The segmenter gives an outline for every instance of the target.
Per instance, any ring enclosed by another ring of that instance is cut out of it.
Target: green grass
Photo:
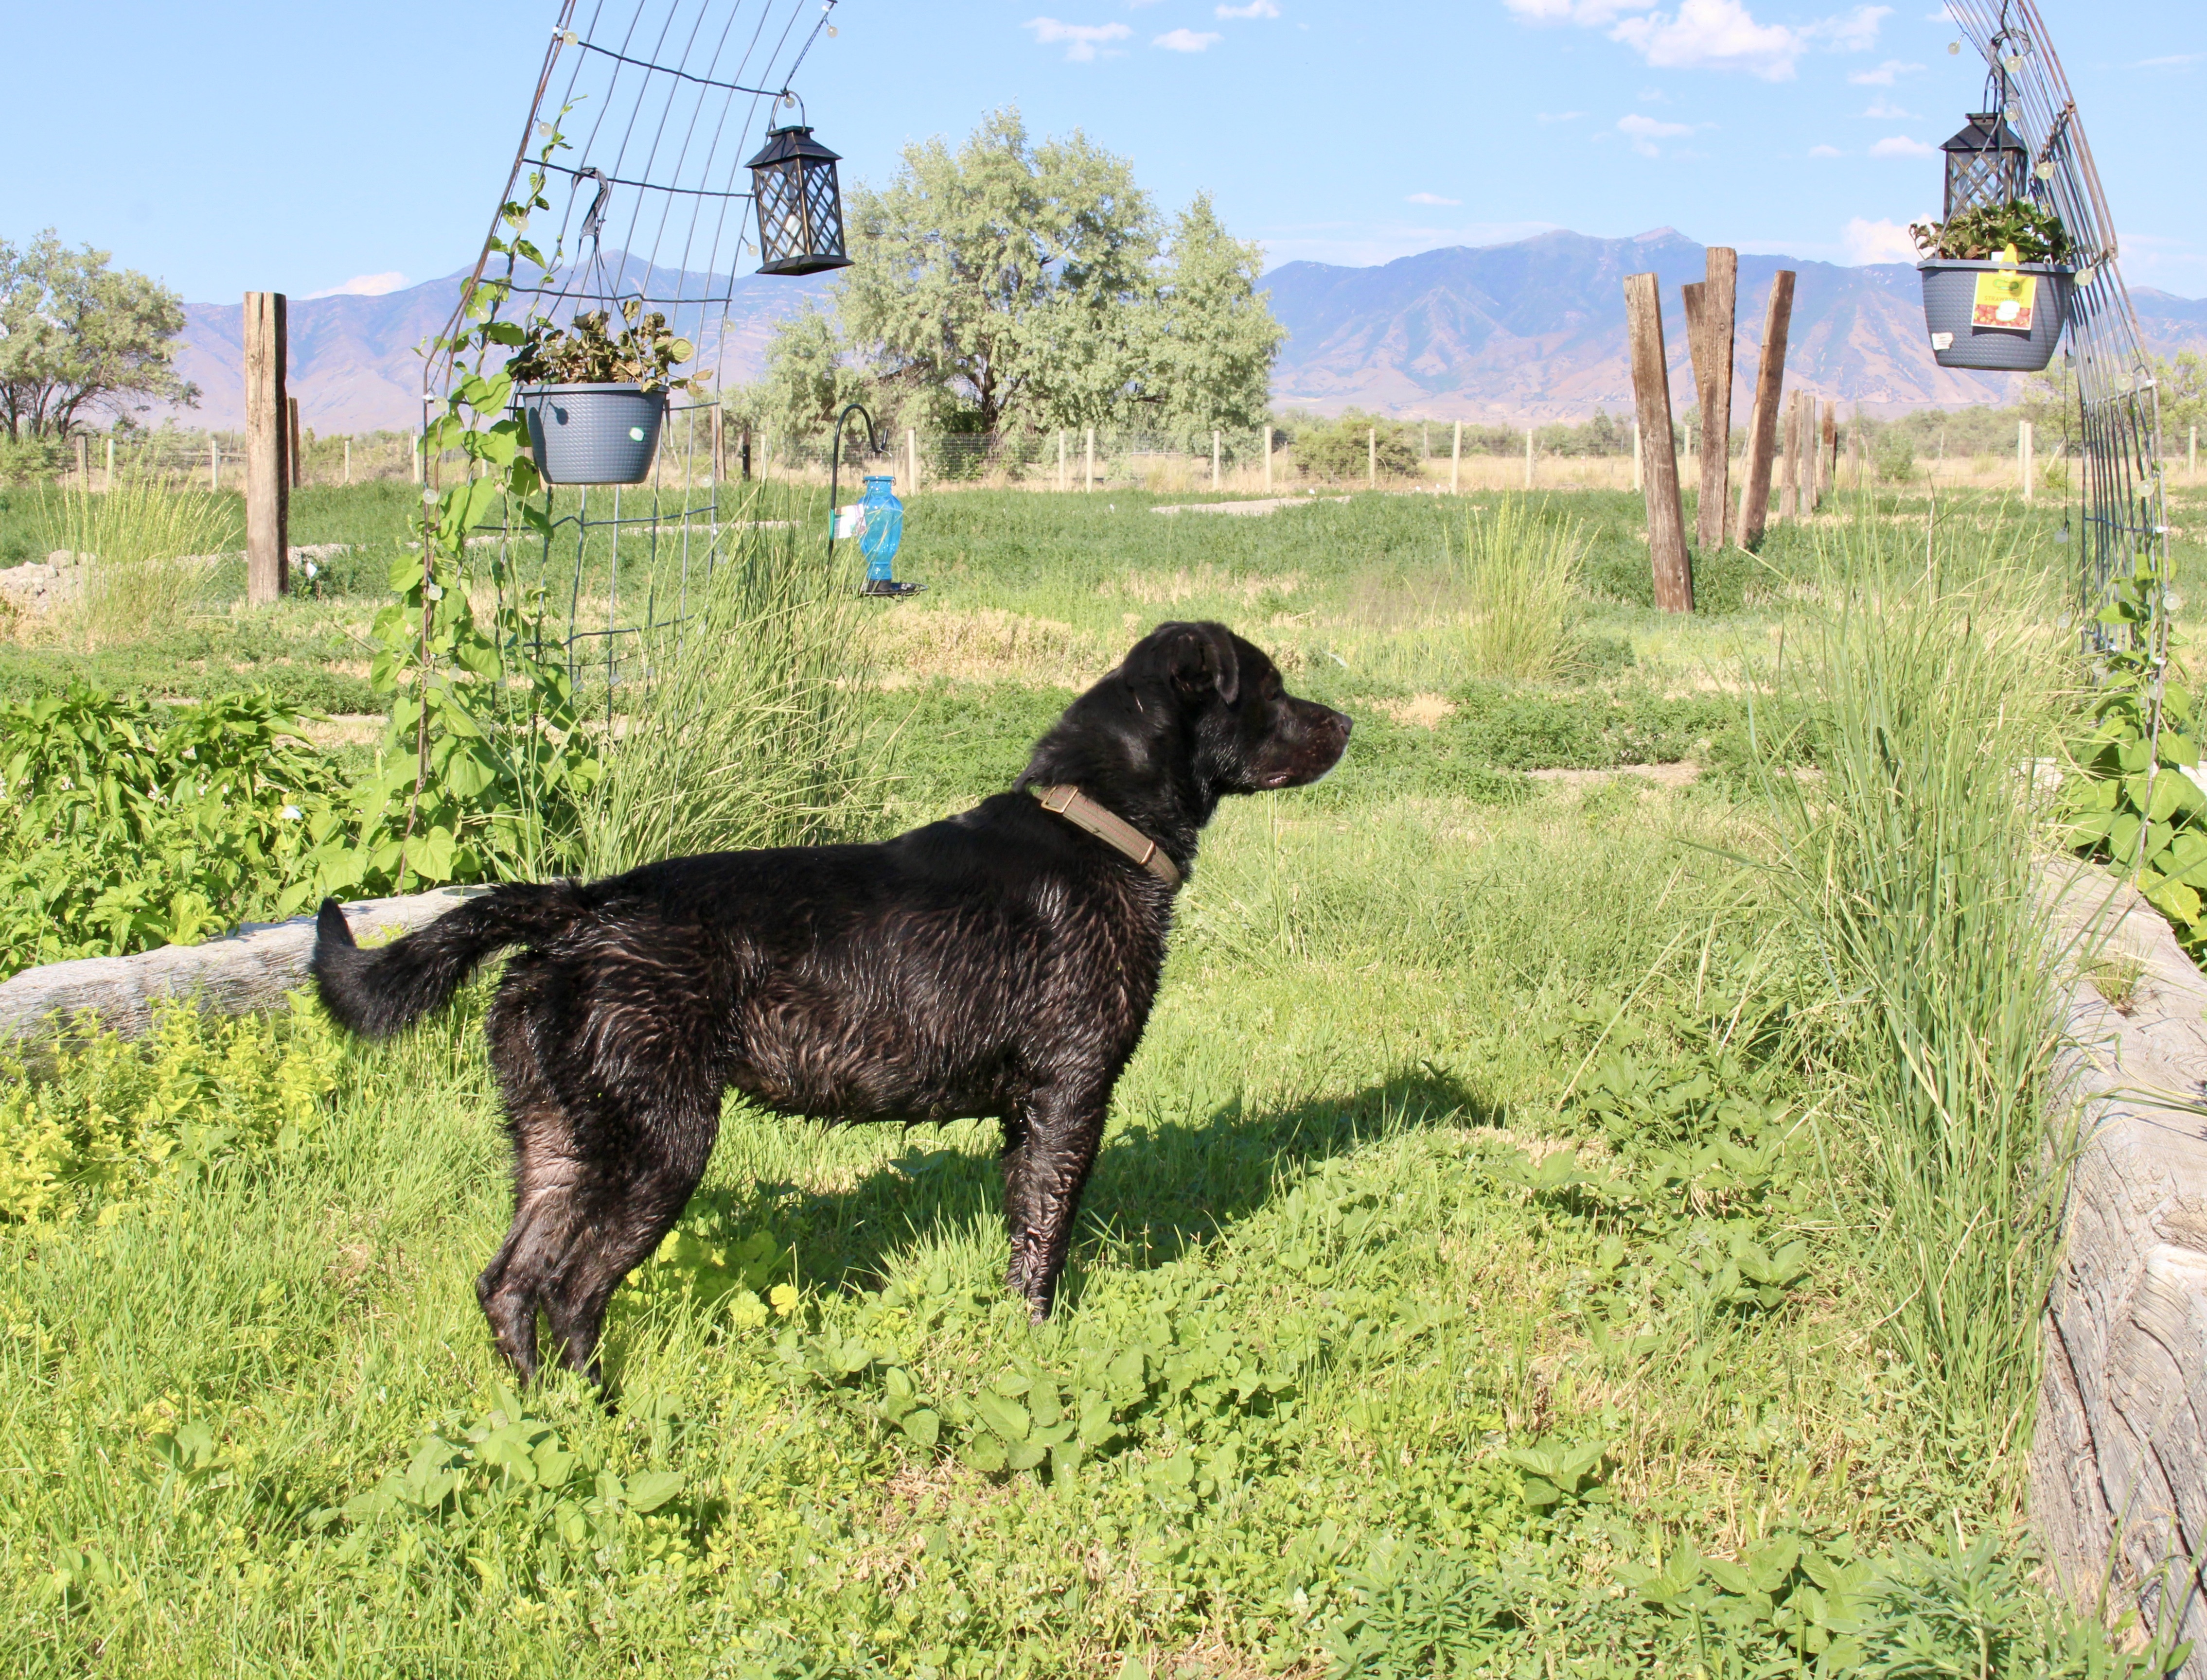
[[[881,613],[872,727],[894,747],[875,828],[887,832],[1002,786],[1071,692],[1160,617],[1224,616],[1357,720],[1349,760],[1319,788],[1230,803],[1205,838],[1149,1032],[1116,1096],[1058,1318],[1036,1329],[1004,1294],[991,1128],[827,1129],[729,1106],[714,1168],[673,1241],[616,1297],[606,1348],[616,1408],[559,1379],[523,1396],[503,1388],[471,1291],[509,1210],[505,1151],[478,1035],[484,991],[404,1041],[344,1051],[320,1123],[283,1149],[194,1131],[148,1190],[116,1189],[64,1223],[0,1228],[0,1586],[9,1662],[24,1673],[922,1675],[1528,1675],[1896,1673],[2121,1674],[2108,1639],[2031,1585],[2015,1430],[1957,1428],[1952,1360],[1907,1327],[1908,1268],[1858,1232],[1893,1187],[1849,1139],[1892,1138],[1912,1099],[1816,943],[1833,928],[1781,867],[1867,894],[1873,842],[1825,870],[1838,815],[1772,800],[1758,766],[1846,765],[1848,672],[1887,698],[1914,693],[1842,637],[1812,684],[1756,699],[1756,726],[1802,726],[1794,756],[1749,752],[1739,662],[1807,634],[1802,597],[1842,598],[1803,531],[1734,566],[1743,607],[1682,625],[1603,593],[1601,557],[1630,541],[1622,498],[1554,498],[1589,529],[1581,663],[1546,685],[1482,682],[1459,660],[1439,513],[1427,499],[1370,497],[1256,519],[1156,517],[1133,498],[965,494],[917,499],[900,570],[931,590]],[[326,666],[370,600],[342,596],[209,622],[205,663],[278,669],[263,634]],[[1689,786],[1527,775],[1684,761],[1709,771]],[[2029,1374],[2010,1357],[1972,1391],[2016,1402]],[[2032,1007],[1980,965],[1975,1005]],[[1962,714],[1917,704],[1919,745]],[[1943,810],[1968,788],[1953,777],[1923,795]],[[1887,894],[1896,939],[1918,900]]]

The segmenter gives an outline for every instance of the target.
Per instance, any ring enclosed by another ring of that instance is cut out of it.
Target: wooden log
[[[133,1037],[148,1030],[157,1000],[191,1000],[219,1014],[278,1007],[290,991],[306,983],[314,933],[311,916],[278,924],[246,926],[230,936],[195,946],[170,946],[134,956],[83,959],[25,970],[0,984],[0,1041],[33,1039],[93,1016],[101,1027]],[[430,922],[484,888],[449,888],[396,898],[364,900],[344,906],[356,940],[410,931]]]
[[[1672,447],[1671,406],[1660,303],[1660,282],[1653,272],[1624,277],[1633,383],[1641,439],[1650,553],[1657,607],[1667,612],[1691,613],[1693,605],[1690,561],[1685,541],[1677,461]]]
[[[284,386],[287,355],[285,297],[280,293],[246,293],[244,303],[244,368],[246,386],[248,602],[254,606],[270,605],[286,592],[288,583],[288,481],[285,440],[288,411]]]
[[[2114,1601],[2137,1604],[2147,1629],[2194,1646],[2180,1673],[2189,1680],[2207,1677],[2207,1601],[2197,1588],[2201,1538],[2207,1535],[2207,1145],[2192,1104],[2207,1072],[2207,979],[2179,948],[2166,922],[2129,888],[2094,869],[2054,865],[2049,893],[2055,936],[2050,942],[2138,966],[2122,1010],[2111,1007],[2087,973],[2063,977],[2066,1049],[2056,1066],[2055,1113],[2074,1116],[2079,1144],[2066,1199],[2064,1251],[2044,1313],[2041,1385],[2030,1464],[2031,1520],[2054,1572],[2080,1609],[2090,1613],[2112,1576]]]
[[[1737,325],[1737,252],[1728,248],[1708,248],[1705,281],[1685,287],[1690,344],[1701,419],[1696,541],[1703,550],[1713,550],[1723,545],[1729,507],[1729,432],[1733,375],[1733,350]]]
[[[1767,518],[1773,452],[1779,425],[1787,334],[1796,279],[1795,271],[1777,271],[1767,304],[1734,541],[1741,547],[1752,547],[1761,541]]]

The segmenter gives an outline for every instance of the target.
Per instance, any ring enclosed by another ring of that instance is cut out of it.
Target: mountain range
[[[1704,274],[1704,247],[1666,227],[1620,240],[1557,230],[1501,245],[1438,248],[1367,268],[1289,261],[1263,276],[1274,314],[1289,331],[1272,376],[1275,404],[1331,413],[1352,406],[1403,416],[1498,423],[1582,420],[1599,409],[1621,413],[1631,406],[1622,278],[1649,270],[1660,276],[1675,408],[1682,413],[1693,398],[1678,285]],[[1772,276],[1781,267],[1797,273],[1788,355],[1788,383],[1873,415],[2008,400],[2013,377],[1938,368],[1926,343],[1916,272],[1906,263],[1845,266],[1772,254],[1740,257],[1734,418],[1744,420]],[[324,433],[411,427],[421,417],[422,345],[450,319],[464,272],[380,296],[294,300],[290,305],[290,385],[305,424]],[[727,298],[725,308],[689,302],[673,309],[675,328],[700,340],[700,366],[721,365],[723,385],[757,377],[775,326],[829,293],[834,277],[727,277],[655,270],[619,257],[597,289],[686,299]],[[189,304],[177,368],[203,391],[192,423],[228,429],[242,426],[242,305]],[[2131,294],[2149,350],[2207,350],[2207,303],[2139,287]]]

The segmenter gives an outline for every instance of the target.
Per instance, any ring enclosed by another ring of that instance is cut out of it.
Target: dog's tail
[[[308,965],[323,1001],[337,1021],[355,1033],[373,1037],[386,1036],[446,1003],[481,960],[509,946],[536,944],[554,936],[589,911],[580,886],[569,882],[502,885],[452,910],[432,924],[384,948],[360,949],[336,900],[325,899],[318,912],[316,942]]]

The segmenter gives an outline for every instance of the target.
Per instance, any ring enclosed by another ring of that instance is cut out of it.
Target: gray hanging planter
[[[516,398],[525,418],[532,451],[541,475],[549,483],[576,485],[637,484],[649,475],[668,398],[665,391],[646,392],[635,383],[541,386],[522,390]]]
[[[2034,372],[2044,369],[2053,356],[2066,322],[2073,286],[2073,271],[2049,262],[2006,266],[1991,261],[1935,258],[1920,262],[1926,323],[1935,361],[1941,367],[1993,371]],[[2032,278],[2037,282],[2026,319],[2019,308],[2008,309],[2003,325],[2001,308],[1991,300],[1980,310],[1979,278],[2002,276]]]

